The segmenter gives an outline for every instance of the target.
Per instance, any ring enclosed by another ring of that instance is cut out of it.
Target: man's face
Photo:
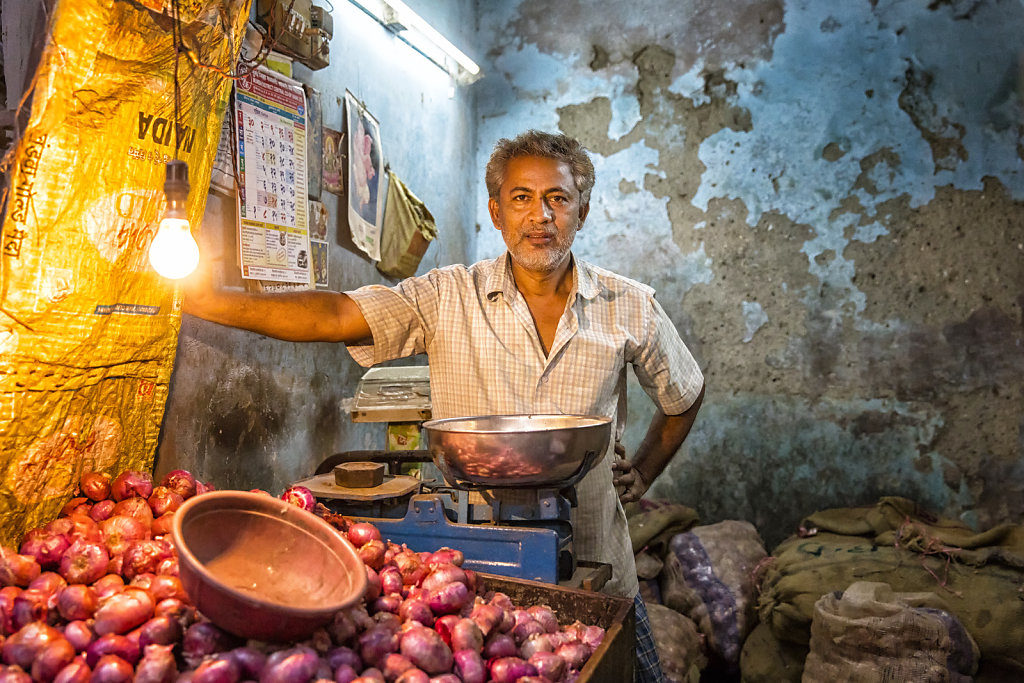
[[[507,247],[515,263],[526,270],[539,273],[553,272],[567,262],[575,234],[582,226],[590,206],[582,204],[569,164],[545,157],[515,157],[507,165],[504,181],[497,196],[489,199],[489,211],[495,227],[501,231]]]

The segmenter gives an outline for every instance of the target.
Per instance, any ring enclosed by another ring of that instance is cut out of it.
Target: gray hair
[[[554,134],[536,130],[529,130],[512,139],[502,138],[496,143],[485,172],[485,181],[489,197],[493,198],[497,197],[505,177],[507,165],[512,159],[529,156],[547,157],[566,163],[570,168],[583,205],[589,204],[590,194],[595,182],[595,170],[587,152],[578,140],[563,134]]]

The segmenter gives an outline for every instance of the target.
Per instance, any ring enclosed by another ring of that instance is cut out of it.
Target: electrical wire
[[[174,160],[178,161],[178,154],[181,142],[180,137],[181,130],[180,123],[180,92],[179,69],[179,58],[181,42],[180,9],[179,4],[179,0],[172,0],[171,7],[174,15],[172,25],[172,39],[174,43],[174,67],[173,72],[174,94],[174,105],[175,139]]]
[[[272,7],[271,14],[266,33],[261,32],[262,38],[254,60],[248,60],[239,56],[240,65],[233,73],[213,65],[202,62],[196,51],[186,48],[185,53],[196,67],[213,72],[226,79],[236,81],[246,77],[266,61],[278,43],[277,38],[269,29],[273,22]],[[284,11],[285,16],[289,15],[294,6],[296,0],[290,0],[288,7]],[[280,4],[275,2],[274,7]],[[268,16],[263,14],[261,18]]]

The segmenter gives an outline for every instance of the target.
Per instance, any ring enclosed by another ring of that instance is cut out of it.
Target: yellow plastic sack
[[[216,71],[229,72],[238,53],[250,0],[181,0],[181,39],[201,64],[179,54],[180,109],[175,117],[173,20],[169,0],[59,0],[51,15],[46,44],[33,83],[30,119],[7,170],[10,182],[3,225],[0,292],[0,543],[15,544],[25,530],[53,518],[73,493],[83,471],[151,468],[164,410],[180,324],[180,299],[172,282],[162,279],[149,267],[147,250],[162,214],[165,164],[176,155],[188,163],[191,188],[188,206],[193,227],[201,222],[213,160],[232,81]]]

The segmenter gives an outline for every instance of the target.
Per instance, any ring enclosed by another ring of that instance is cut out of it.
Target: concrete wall
[[[524,0],[481,4],[481,42],[490,46],[487,77],[478,84],[479,157],[482,164],[495,138],[532,127],[573,133],[594,151],[598,177],[590,217],[576,244],[578,255],[653,285],[705,370],[709,392],[693,434],[652,492],[696,507],[706,522],[738,517],[755,523],[771,545],[792,531],[803,515],[823,507],[869,503],[882,495],[908,495],[931,509],[982,526],[1021,518],[1024,511],[1022,304],[1024,297],[1024,119],[1021,102],[1024,6],[1014,1],[959,2],[726,0],[557,2]],[[653,408],[634,382],[626,444],[638,443]],[[488,227],[482,183],[478,195],[481,258],[501,250],[500,233]]]
[[[290,483],[310,475],[324,458],[338,451],[385,447],[384,424],[353,424],[344,407],[365,370],[352,361],[343,345],[286,343],[200,321],[185,315],[156,466],[157,475],[181,466],[223,488],[262,488],[278,494]],[[440,233],[421,262],[421,272],[440,265],[467,261],[472,250],[474,211],[470,197],[476,175],[473,88],[453,87],[449,77],[347,1],[334,1],[330,67],[314,72],[297,65],[295,77],[321,92],[324,125],[341,131],[343,104],[346,88],[362,101],[379,121],[385,161],[433,213]],[[217,278],[228,286],[241,286],[236,264],[235,200],[211,193],[200,237],[204,258],[214,258]],[[342,291],[370,283],[387,282],[368,259],[344,247],[348,230],[336,225],[340,205],[336,196],[324,191],[322,197],[333,220],[330,235],[330,289]],[[475,54],[475,9],[469,0],[440,3],[410,4],[466,51]]]

